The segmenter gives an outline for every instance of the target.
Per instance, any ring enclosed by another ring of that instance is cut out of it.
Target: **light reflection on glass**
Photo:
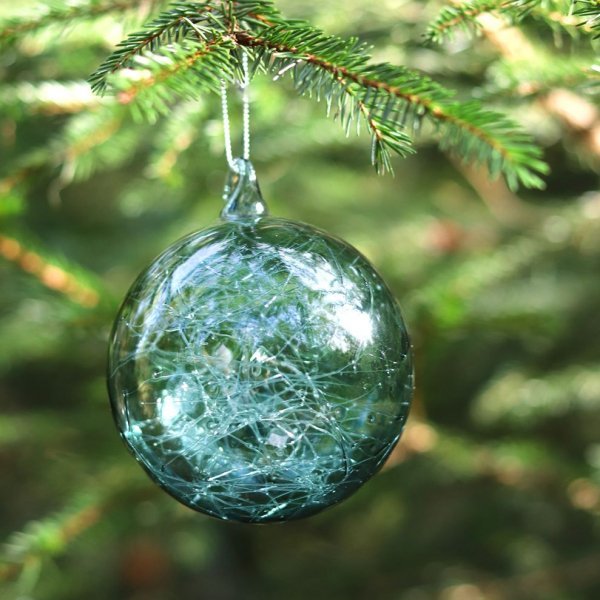
[[[174,497],[195,509],[225,519],[258,522],[292,519],[310,515],[349,496],[377,471],[397,441],[407,416],[412,390],[412,370],[409,343],[400,312],[389,290],[365,258],[346,244],[308,226],[265,217],[256,223],[228,222],[183,239],[160,256],[132,287],[118,317],[112,341],[109,370],[111,399],[117,423],[129,447],[150,475]]]

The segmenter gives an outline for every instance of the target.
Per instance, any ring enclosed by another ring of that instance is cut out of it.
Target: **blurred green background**
[[[369,257],[394,290],[409,324],[416,356],[417,389],[407,431],[383,471],[346,502],[306,521],[256,527],[220,522],[185,508],[153,486],[125,449],[112,422],[104,380],[107,337],[120,300],[138,272],[176,238],[216,221],[226,169],[218,97],[183,102],[154,124],[135,120],[129,107],[93,97],[83,81],[125,34],[137,27],[153,3],[140,3],[136,10],[23,35],[0,54],[0,531],[5,540],[0,565],[0,598],[9,600],[366,599],[430,600],[527,599],[572,600],[600,598],[600,316],[600,198],[598,176],[600,121],[592,86],[548,78],[530,93],[526,71],[484,36],[472,41],[463,34],[442,48],[423,45],[422,34],[443,3],[402,0],[360,1],[285,0],[277,3],[286,14],[308,19],[333,34],[356,35],[375,45],[375,58],[420,69],[459,91],[511,112],[542,144],[552,169],[545,192],[512,191],[438,150],[428,130],[421,135],[418,155],[394,162],[396,176],[377,177],[369,163],[369,138],[344,137],[337,123],[325,119],[325,106],[297,97],[289,83],[258,76],[252,86],[252,157],[272,214],[305,221],[345,238]],[[568,31],[531,18],[519,29],[546,62],[593,57],[593,46]],[[33,9],[34,3],[0,1],[0,18]],[[236,146],[240,129],[240,101],[233,93],[231,107]],[[574,125],[587,109],[588,120]]]

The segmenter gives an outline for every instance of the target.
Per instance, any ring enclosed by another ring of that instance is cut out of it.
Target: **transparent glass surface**
[[[272,218],[229,218],[225,209],[223,223],[175,242],[133,284],[117,317],[111,340],[109,362],[109,387],[113,411],[120,433],[139,462],[154,480],[184,505],[220,518],[251,522],[280,521],[308,516],[349,496],[378,470],[398,440],[408,412],[412,391],[412,366],[408,336],[397,303],[379,275],[360,253],[344,242],[305,224]]]

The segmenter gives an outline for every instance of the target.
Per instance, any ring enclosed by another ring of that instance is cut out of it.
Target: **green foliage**
[[[39,4],[29,17],[16,17],[5,20],[0,27],[0,47],[17,43],[24,35],[37,32],[54,25],[66,27],[84,20],[95,19],[111,13],[122,13],[139,9],[139,3],[135,0],[82,0],[75,2],[61,0],[50,6]],[[159,2],[152,2],[153,5]]]
[[[562,417],[575,413],[597,413],[600,408],[600,375],[595,365],[583,365],[540,376],[525,373],[522,369],[512,369],[492,380],[487,388],[483,390],[473,409],[475,418],[488,425],[502,423],[510,423],[513,427],[522,428],[532,427],[541,422]]]
[[[537,174],[547,172],[547,167],[540,158],[541,152],[533,143],[529,136],[519,131],[516,124],[498,113],[484,109],[475,101],[461,103],[453,100],[453,93],[426,77],[412,70],[393,66],[387,63],[372,64],[365,48],[354,39],[347,42],[335,37],[327,36],[305,24],[295,26],[283,25],[263,30],[257,39],[249,41],[249,46],[277,50],[277,57],[273,69],[280,74],[291,64],[296,85],[300,92],[326,98],[329,112],[333,103],[343,125],[348,133],[352,122],[363,113],[372,132],[375,164],[382,170],[390,167],[389,149],[401,155],[407,155],[412,150],[412,140],[406,135],[390,135],[396,129],[418,130],[422,119],[426,116],[440,129],[442,148],[453,150],[466,161],[478,161],[486,165],[493,177],[503,172],[512,188],[522,183],[529,187],[543,187],[543,182]]]
[[[174,99],[196,98],[198,93],[203,91],[216,92],[220,89],[222,79],[230,80],[232,76],[231,67],[228,59],[232,45],[228,39],[214,39],[209,42],[184,41],[180,43],[171,42],[166,48],[159,49],[155,52],[134,57],[133,64],[136,68],[118,72],[111,76],[111,86],[115,93],[120,104],[132,106],[137,116],[144,116],[151,121],[156,120],[159,114],[167,114],[171,111]]]
[[[51,115],[75,113],[87,108],[91,108],[100,104],[100,99],[92,94],[88,84],[83,81],[68,82],[64,81],[52,81],[32,82],[26,81],[4,86],[0,92],[0,109],[17,117],[27,114],[42,114]]]
[[[492,98],[500,94],[515,98],[531,96],[538,97],[551,90],[560,87],[579,90],[590,95],[597,95],[600,91],[600,73],[593,68],[593,57],[584,54],[573,57],[549,57],[540,52],[536,60],[500,60],[489,71],[489,83],[484,87],[485,97]]]
[[[426,34],[426,39],[431,42],[439,43],[452,36],[459,29],[470,33],[479,31],[481,26],[477,18],[486,13],[497,13],[507,17],[516,23],[532,12],[541,3],[536,0],[475,0],[471,2],[467,2],[445,7],[441,10],[437,18],[429,27]]]
[[[548,171],[540,156],[540,151],[529,137],[511,120],[472,101],[463,103],[452,99],[453,93],[417,71],[382,63],[372,63],[366,46],[353,38],[346,40],[326,34],[306,22],[284,20],[269,2],[210,2],[203,4],[177,4],[149,23],[143,30],[128,37],[90,78],[95,91],[106,91],[108,75],[123,69],[130,70],[140,66],[133,58],[145,52],[144,66],[164,55],[156,52],[163,45],[176,43],[190,36],[199,38],[212,48],[221,45],[219,39],[227,39],[236,47],[250,49],[265,69],[280,75],[291,70],[298,92],[326,100],[329,114],[332,106],[347,134],[355,120],[363,118],[372,137],[372,160],[379,171],[391,170],[390,151],[403,156],[412,152],[412,139],[405,130],[417,130],[424,115],[439,127],[443,148],[451,149],[468,161],[477,161],[486,165],[493,177],[504,172],[511,189],[523,184],[529,187],[543,187],[543,182],[539,175]],[[147,80],[145,110],[150,115],[167,109],[166,99],[174,99],[165,92],[170,78],[155,77]],[[239,69],[239,55],[233,52],[229,61],[224,53],[204,66],[200,65],[193,71],[206,72],[204,81],[214,88],[219,69],[226,79],[233,67]],[[180,53],[169,47],[170,72],[187,71],[195,55]],[[177,95],[190,96],[203,88],[189,78],[176,78],[177,85],[171,88]]]
[[[574,14],[579,16],[584,17],[583,26],[592,32],[595,40],[600,37],[600,2],[597,0],[575,0],[575,9]]]
[[[443,30],[441,45],[422,42],[439,10],[467,4],[422,1],[296,0],[193,3],[26,1],[0,4],[0,280],[0,530],[0,597],[60,600],[241,598],[450,600],[458,598],[585,600],[600,597],[597,517],[600,509],[599,381],[600,219],[598,140],[597,2],[515,2]],[[414,408],[399,446],[382,472],[347,502],[312,519],[279,527],[237,527],[187,511],[148,481],[121,444],[111,420],[105,386],[106,343],[118,303],[139,271],[178,237],[212,224],[220,212],[225,163],[219,88],[222,77],[229,82],[234,145],[242,124],[238,90],[242,51],[250,57],[252,156],[271,214],[314,224],[350,241],[376,265],[402,305],[416,352],[417,386]],[[472,162],[537,185],[540,147],[551,169],[544,192],[524,189],[517,195]],[[338,134],[361,130],[370,136],[375,164],[396,170],[396,178],[372,176],[363,139]],[[519,53],[498,41],[504,34],[520,41]],[[103,94],[94,94],[85,78],[102,64],[93,82]],[[507,27],[490,32],[487,16]]]
[[[163,44],[180,42],[190,33],[195,37],[199,36],[203,37],[205,32],[209,31],[208,27],[209,23],[218,24],[218,17],[213,14],[210,3],[178,3],[169,12],[165,13],[148,23],[147,28],[142,31],[129,35],[127,39],[120,43],[118,49],[109,56],[98,68],[90,78],[92,89],[101,93],[105,91],[107,84],[106,79],[108,75],[120,69],[133,66],[133,59],[145,51],[154,52],[160,49]]]
[[[593,6],[580,7],[573,11],[573,5],[578,3],[571,0],[474,0],[469,2],[454,3],[450,6],[444,7],[436,18],[427,29],[426,38],[430,43],[439,43],[453,38],[457,31],[462,31],[468,34],[479,34],[482,28],[480,17],[489,14],[500,17],[508,24],[517,25],[526,19],[536,20],[543,23],[552,30],[563,30],[572,35],[576,35],[578,26],[586,34],[590,34],[597,27],[594,16],[598,14],[598,2],[586,2],[580,3]],[[577,19],[576,16],[585,16],[587,19]]]

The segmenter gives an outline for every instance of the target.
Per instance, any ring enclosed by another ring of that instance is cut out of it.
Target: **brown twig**
[[[180,62],[174,63],[167,69],[160,72],[158,76],[150,76],[146,78],[138,80],[128,88],[122,91],[117,94],[117,101],[121,104],[125,105],[131,103],[140,92],[154,85],[162,82],[179,72],[184,68],[191,68],[199,60],[210,53],[211,48],[222,40],[214,39],[207,42],[203,48],[197,50],[185,58],[185,60]]]
[[[95,17],[115,11],[132,9],[140,7],[140,2],[135,0],[114,0],[105,4],[92,5],[84,7],[80,6],[73,6],[62,15],[65,22],[69,23],[82,14],[91,17]],[[16,35],[22,35],[35,30],[41,22],[34,20],[12,24],[0,31],[0,40],[5,39],[9,39]]]
[[[100,299],[96,291],[80,282],[77,277],[58,266],[48,261],[38,253],[26,248],[18,241],[0,234],[0,256],[16,264],[24,271],[32,275],[48,288],[63,294],[73,301],[87,308],[95,307]]]
[[[328,72],[341,82],[349,80],[363,87],[382,90],[389,94],[423,110],[439,121],[444,121],[467,131],[495,150],[506,160],[510,160],[509,154],[505,148],[479,128],[449,113],[440,105],[418,95],[404,92],[401,88],[351,71],[345,67],[336,65],[313,54],[302,54],[296,47],[273,43],[257,36],[252,36],[247,32],[239,31],[234,35],[237,42],[240,46],[255,47],[262,47],[279,52],[301,55],[301,59]]]
[[[564,128],[577,138],[589,154],[596,158],[600,158],[600,111],[586,99],[569,90],[558,88],[540,96],[539,105],[550,115],[558,120]],[[478,18],[484,34],[502,56],[509,60],[534,60],[537,54],[535,49],[523,33],[517,27],[508,27],[504,20],[486,13]]]

